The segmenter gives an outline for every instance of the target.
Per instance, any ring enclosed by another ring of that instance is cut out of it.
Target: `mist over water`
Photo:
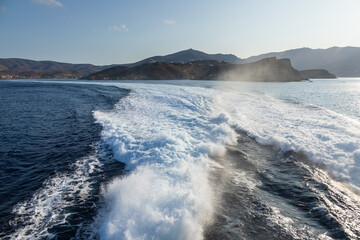
[[[130,89],[129,93],[113,103],[111,108],[97,109],[92,113],[92,121],[100,126],[99,140],[92,145],[90,154],[73,160],[71,171],[47,177],[43,185],[25,201],[21,201],[11,210],[20,216],[25,208],[29,213],[38,207],[35,200],[59,191],[62,201],[56,200],[46,205],[49,212],[61,212],[74,203],[66,201],[67,183],[71,183],[74,199],[91,199],[92,206],[78,204],[86,209],[92,209],[92,213],[86,217],[86,224],[82,226],[65,216],[61,221],[76,227],[66,235],[78,239],[356,239],[360,236],[359,222],[360,202],[358,193],[360,172],[359,147],[360,127],[358,110],[352,102],[359,101],[359,82],[342,80],[332,82],[322,81],[294,83],[247,83],[196,81],[101,82],[78,82],[87,87],[92,84],[119,87],[119,91]],[[32,221],[25,221],[12,236],[25,239],[34,236],[43,236],[52,239],[63,236],[61,228],[52,228],[43,223],[47,216],[36,214]],[[42,224],[42,233],[35,230],[34,224]],[[68,81],[58,82],[59,86],[72,84]],[[331,96],[326,92],[332,88]],[[121,164],[125,163],[125,173]]]

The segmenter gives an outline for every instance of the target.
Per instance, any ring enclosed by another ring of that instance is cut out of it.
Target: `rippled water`
[[[76,225],[85,223],[90,220],[94,214],[94,203],[98,201],[99,188],[93,185],[99,184],[103,178],[99,172],[104,171],[103,163],[107,156],[99,146],[101,126],[95,123],[91,111],[98,109],[109,110],[122,97],[126,95],[126,91],[114,87],[90,86],[71,84],[48,84],[38,83],[0,82],[0,89],[0,183],[0,213],[1,237],[15,231],[11,238],[25,239],[26,234],[38,239],[51,233],[62,238],[74,235],[78,229]]]
[[[271,146],[265,147],[260,145],[240,131],[237,144],[228,149],[227,154],[221,159],[217,159],[225,167],[214,174],[212,179],[218,198],[218,206],[213,223],[207,229],[204,239],[357,239],[360,235],[360,203],[358,195],[354,193],[329,177],[326,171],[310,162],[305,156],[290,152],[279,152]]]

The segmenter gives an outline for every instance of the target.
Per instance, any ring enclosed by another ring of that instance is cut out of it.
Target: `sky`
[[[0,58],[23,58],[37,60],[50,60],[74,63],[90,63],[98,65],[130,63],[155,55],[164,55],[191,48],[209,53],[230,53],[242,58],[264,53],[304,47],[321,48],[352,46],[360,47],[360,0],[210,0],[59,0],[0,0]]]

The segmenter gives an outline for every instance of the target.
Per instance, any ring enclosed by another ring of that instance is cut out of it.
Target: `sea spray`
[[[214,112],[215,90],[198,88],[158,85],[141,88],[139,84],[128,97],[122,99],[113,111],[107,112],[97,111],[93,114],[97,120],[103,127],[102,138],[113,150],[116,159],[125,163],[131,171],[128,175],[114,180],[104,188],[105,207],[100,212],[97,220],[101,239],[202,239],[204,226],[211,220],[213,205],[212,198],[212,190],[208,181],[208,173],[217,165],[210,160],[210,156],[217,156],[224,153],[226,145],[236,142],[236,135],[224,115]]]

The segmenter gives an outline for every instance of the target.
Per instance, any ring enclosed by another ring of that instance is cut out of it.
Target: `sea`
[[[310,81],[279,83],[202,81],[187,80],[171,81],[94,81],[72,80],[0,80],[0,240],[65,239],[177,239],[181,240],[252,239],[360,239],[360,78],[339,78],[334,80],[314,79]]]

